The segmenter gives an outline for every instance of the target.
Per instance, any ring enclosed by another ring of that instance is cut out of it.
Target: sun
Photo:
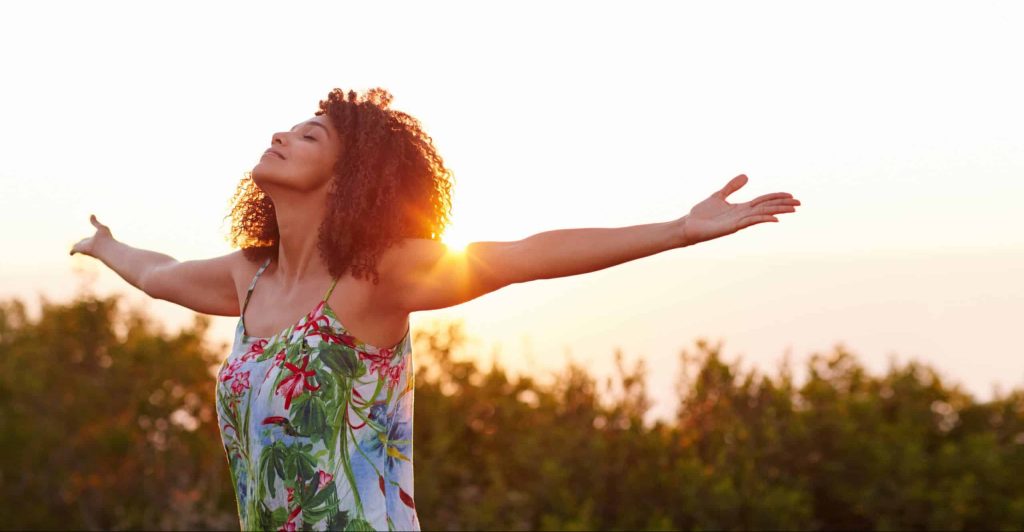
[[[442,234],[441,237],[442,242],[447,246],[450,251],[459,253],[463,252],[471,240],[469,236],[464,233],[455,225],[449,225]]]

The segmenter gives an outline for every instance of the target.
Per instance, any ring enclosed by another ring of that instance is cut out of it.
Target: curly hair
[[[341,138],[342,154],[335,163],[327,200],[327,213],[319,227],[318,248],[332,276],[336,278],[349,271],[357,278],[371,276],[374,284],[380,283],[376,266],[382,252],[404,238],[423,238],[438,240],[450,220],[452,172],[446,168],[431,139],[413,116],[389,108],[393,96],[385,89],[373,88],[361,97],[354,91],[345,92],[335,87],[321,103],[315,115],[328,117]],[[280,236],[273,203],[246,172],[230,202],[231,231],[229,240],[234,248],[241,248],[247,260],[257,262],[277,256]]]

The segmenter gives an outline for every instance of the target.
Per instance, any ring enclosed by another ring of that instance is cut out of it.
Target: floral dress
[[[249,287],[236,331],[232,350],[219,370],[216,386],[216,408],[221,435],[233,483],[242,530],[420,530],[413,497],[413,402],[414,378],[409,330],[397,345],[383,349],[365,343],[349,334],[326,301],[337,282],[336,278],[320,303],[297,323],[269,338],[247,336],[243,316],[257,279],[270,263],[269,258],[258,270]]]

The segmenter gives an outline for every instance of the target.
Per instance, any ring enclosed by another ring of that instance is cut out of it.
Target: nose
[[[272,135],[272,145],[277,144],[284,144],[284,140],[286,136],[286,134],[282,132],[277,132]]]

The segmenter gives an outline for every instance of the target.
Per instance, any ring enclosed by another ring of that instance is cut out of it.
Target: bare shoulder
[[[420,238],[406,238],[401,240],[382,252],[377,265],[378,272],[383,283],[385,278],[395,279],[400,278],[429,265],[435,264],[450,251],[448,246],[439,240]]]
[[[245,257],[243,250],[238,250],[223,257],[230,270],[234,284],[241,298],[243,298],[251,281],[255,276],[257,271],[263,263],[263,260],[251,261]]]
[[[428,259],[442,255],[448,251],[448,246],[440,240],[429,239],[425,238],[404,238],[393,245],[382,253],[381,260],[382,264],[387,258],[396,263],[411,260],[421,260]]]
[[[213,258],[181,261],[169,261],[154,268],[147,272],[141,282],[143,290],[152,297],[172,302],[201,313],[226,316],[237,315],[238,309],[237,287],[240,277],[245,274],[246,262],[241,250]]]
[[[458,274],[462,277],[473,277],[479,280],[486,277],[488,283],[499,281],[501,271],[506,264],[517,258],[517,242],[509,241],[474,241],[462,248],[452,248],[440,240],[421,238],[407,238],[400,241],[382,253],[377,265],[382,281],[386,275],[401,284],[406,283],[412,278],[437,277],[437,272],[446,275]]]
[[[409,312],[444,308],[462,303],[511,284],[513,277],[508,273],[517,253],[516,242],[474,241],[462,249],[452,249],[440,240],[411,238],[405,239],[382,254],[378,263],[380,282],[377,292],[388,306]]]
[[[240,276],[244,277],[247,273],[253,275],[262,263],[262,261],[251,261],[246,258],[242,250],[237,250],[222,257],[231,270],[233,275],[236,279]]]
[[[408,292],[423,275],[423,272],[436,265],[445,255],[448,251],[447,245],[438,240],[423,238],[404,238],[382,252],[376,266],[381,283],[375,289],[379,303],[390,301],[397,305],[401,295]]]

